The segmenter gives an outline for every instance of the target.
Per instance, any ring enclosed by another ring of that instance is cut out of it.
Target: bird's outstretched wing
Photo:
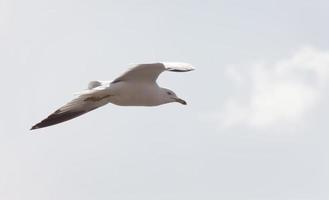
[[[43,120],[32,127],[31,130],[45,127],[53,125],[70,120],[88,112],[89,112],[106,104],[109,102],[108,99],[111,95],[107,93],[106,88],[102,87],[104,88],[96,88],[92,90],[89,90],[68,103],[60,108]]]
[[[151,63],[149,64],[139,64],[125,72],[124,74],[115,79],[112,83],[116,83],[122,81],[130,81],[135,82],[133,81],[151,82],[155,82],[160,74],[164,71],[185,72],[190,71],[195,69],[189,64],[185,63]]]

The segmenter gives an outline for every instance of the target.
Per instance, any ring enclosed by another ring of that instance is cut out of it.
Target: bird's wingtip
[[[163,62],[162,64],[165,66],[167,71],[180,72],[186,72],[195,70],[194,66],[188,63],[176,62]]]
[[[32,130],[40,128],[38,125],[35,125],[31,127],[30,130]]]

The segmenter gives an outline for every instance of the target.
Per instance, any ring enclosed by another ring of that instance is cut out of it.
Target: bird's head
[[[164,88],[162,88],[161,91],[161,95],[162,99],[164,99],[166,103],[176,102],[180,103],[184,105],[187,105],[186,101],[178,97],[177,96],[174,92],[168,89]]]

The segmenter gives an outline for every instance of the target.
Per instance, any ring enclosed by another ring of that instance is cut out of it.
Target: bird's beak
[[[175,101],[184,105],[187,105],[187,102],[184,100],[179,98],[175,98]]]

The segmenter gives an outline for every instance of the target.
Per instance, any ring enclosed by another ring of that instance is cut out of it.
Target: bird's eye
[[[171,92],[167,92],[168,95],[172,95],[172,93]]]

